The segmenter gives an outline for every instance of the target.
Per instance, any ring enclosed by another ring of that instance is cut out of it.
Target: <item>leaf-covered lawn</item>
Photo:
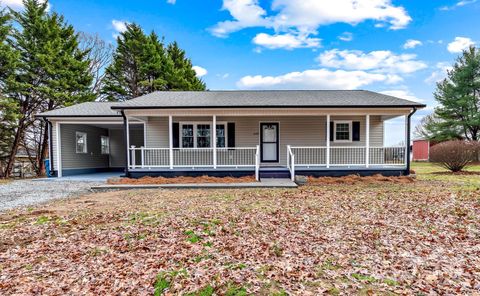
[[[470,186],[461,189],[443,181],[428,180],[407,184],[370,184],[309,186],[291,190],[148,190],[99,193],[23,211],[14,211],[0,215],[0,295],[43,294],[47,295],[84,294],[100,295],[111,294],[143,294],[239,295],[256,294],[260,295],[375,294],[460,294],[469,295],[480,292],[480,192]]]

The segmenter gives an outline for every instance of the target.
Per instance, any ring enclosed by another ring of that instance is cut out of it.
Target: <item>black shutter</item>
[[[235,147],[235,123],[233,122],[229,122],[228,124],[227,122],[227,127],[228,147]]]
[[[355,120],[352,124],[352,140],[355,141],[360,141],[360,122],[356,121]]]
[[[172,136],[173,134],[173,148],[179,148],[180,139],[179,136],[179,123],[174,123],[176,122],[172,123],[172,127],[173,131]]]
[[[330,128],[329,126],[330,130],[330,141],[334,141],[334,122],[330,122]]]

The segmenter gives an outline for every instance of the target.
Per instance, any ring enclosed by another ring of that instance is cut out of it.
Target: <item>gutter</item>
[[[328,109],[333,108],[392,108],[424,108],[427,106],[424,104],[416,104],[414,105],[350,105],[329,105],[325,106],[301,105],[295,105],[291,106],[287,105],[263,105],[247,106],[243,105],[237,106],[238,105],[220,106],[216,105],[212,106],[112,106],[111,109],[114,110],[142,109],[228,109],[237,108],[241,109],[248,108],[254,109],[263,108],[270,108],[274,109],[283,108],[297,108],[301,109],[308,108],[324,108]]]
[[[406,168],[405,175],[410,175],[410,170],[411,166],[410,161],[411,147],[410,143],[411,139],[411,117],[416,113],[417,109],[418,108],[413,107],[413,109],[408,116],[407,128],[407,156],[406,154],[407,160],[407,164]]]
[[[45,121],[47,129],[48,129],[48,140],[49,150],[48,148],[49,154],[49,175],[46,177],[50,177],[53,176],[54,161],[53,156],[53,151],[52,146],[53,148],[52,129],[52,124],[46,117],[42,116],[37,116],[44,119],[43,120]]]

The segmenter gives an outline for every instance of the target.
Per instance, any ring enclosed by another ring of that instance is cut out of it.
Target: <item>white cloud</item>
[[[23,1],[24,0],[0,0],[0,8],[3,7],[8,7],[14,10],[20,10],[24,8]],[[47,11],[50,11],[51,9],[51,5],[49,2],[47,6]],[[44,0],[46,1],[42,1],[42,2],[46,2],[49,0]]]
[[[196,72],[196,76],[198,77],[202,77],[206,75],[208,72],[205,68],[198,66],[193,66],[192,69]]]
[[[167,0],[167,3],[170,4],[174,5],[176,2],[176,0]]]
[[[333,49],[322,53],[318,58],[319,63],[324,67],[335,68],[339,68],[349,70],[360,70],[367,71],[367,70],[379,73],[387,73],[391,74],[398,73],[408,74],[425,68],[428,66],[423,62],[416,59],[416,55],[412,54],[403,54],[397,55],[389,51],[374,51],[366,53],[358,50],[343,50]]]
[[[421,41],[412,39],[408,39],[410,40],[407,40],[403,46],[404,49],[412,49],[418,46],[420,46],[424,44]]]
[[[363,86],[378,82],[389,83],[396,83],[402,80],[398,75],[392,75],[368,73],[364,71],[353,71],[337,70],[333,71],[326,69],[316,69],[314,70],[308,70],[301,72],[291,72],[283,75],[275,76],[246,76],[242,78],[237,82],[237,86],[242,89],[330,89],[356,89]]]
[[[388,90],[386,91],[381,91],[380,93],[396,97],[412,101],[417,102],[423,102],[426,100],[418,98],[408,90]]]
[[[393,5],[390,0],[343,0],[329,1],[307,0],[273,0],[270,15],[265,9],[261,7],[258,0],[223,0],[222,10],[227,10],[233,19],[220,22],[210,29],[212,34],[219,37],[225,37],[233,32],[252,27],[261,27],[275,30],[275,34],[269,37],[284,36],[279,33],[288,33],[288,38],[301,39],[314,39],[309,35],[316,35],[319,27],[325,25],[336,23],[344,23],[355,25],[367,20],[374,20],[378,26],[388,24],[390,28],[394,30],[406,27],[410,23],[411,18],[403,7]],[[270,40],[269,44],[278,42],[278,40]],[[288,47],[274,47],[278,48],[290,48]]]
[[[127,30],[127,26],[128,22],[120,20],[115,20],[115,19],[111,21],[111,23],[115,31],[119,32],[117,33],[122,33],[126,31]]]
[[[345,32],[343,33],[337,38],[343,41],[348,42],[353,40],[353,34],[350,32]]]
[[[21,9],[24,7],[23,2],[22,0],[2,0],[1,2],[0,0],[1,6],[9,7],[15,10]]]
[[[393,6],[390,0],[343,0],[329,1],[307,0],[300,1],[292,0],[273,0],[272,9],[280,12],[273,19],[276,27],[295,27],[301,30],[314,30],[320,26],[340,22],[354,25],[367,20],[373,20],[382,23],[389,23],[391,29],[400,29],[406,27],[411,20],[411,18],[402,6]]]
[[[212,34],[218,37],[225,37],[232,32],[234,32],[249,27],[268,26],[268,21],[263,17],[266,15],[266,11],[258,5],[258,0],[224,0],[222,10],[227,10],[235,20],[231,20],[220,22],[211,29]]]
[[[460,53],[471,45],[475,45],[475,42],[470,39],[471,38],[463,37],[455,37],[454,41],[450,42],[447,47],[447,50],[451,53]]]
[[[431,74],[431,75],[424,80],[428,84],[433,84],[442,80],[446,77],[448,71],[452,69],[452,66],[447,62],[440,62],[436,64],[435,69]]]
[[[290,33],[284,34],[271,35],[264,33],[259,33],[254,37],[253,42],[255,44],[270,49],[274,49],[283,48],[287,49],[304,48],[311,48],[320,47],[321,39],[317,38],[307,37],[309,36],[304,34],[296,35]]]
[[[472,4],[477,2],[477,0],[461,0],[463,1],[458,1],[458,2],[451,6],[444,6],[440,7],[440,11],[441,10],[445,11],[452,10],[458,7],[462,7],[467,5]]]
[[[226,73],[222,74],[216,74],[216,77],[223,79],[225,79],[229,77],[230,75],[229,73]]]

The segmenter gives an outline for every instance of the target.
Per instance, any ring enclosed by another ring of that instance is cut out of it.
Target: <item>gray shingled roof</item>
[[[270,91],[183,91],[155,92],[124,102],[109,103],[105,102],[90,102],[43,113],[39,115],[48,117],[59,116],[120,116],[117,109],[172,108],[237,108],[258,107],[268,108],[297,107],[334,107],[338,108],[379,107],[391,108],[402,107],[413,107],[422,108],[426,106],[416,102],[374,92],[362,90],[272,90]]]
[[[424,105],[395,97],[369,91],[358,90],[272,90],[270,91],[208,91],[200,92],[190,91],[154,92],[134,99],[113,107],[115,109],[150,108],[197,108],[208,107],[212,108],[259,107],[369,107],[424,107]]]
[[[55,117],[57,116],[62,117],[66,117],[70,116],[75,117],[81,116],[90,117],[96,117],[115,116],[122,117],[118,110],[112,110],[111,107],[122,104],[124,104],[120,102],[87,102],[63,108],[45,112],[37,115],[38,116]]]

